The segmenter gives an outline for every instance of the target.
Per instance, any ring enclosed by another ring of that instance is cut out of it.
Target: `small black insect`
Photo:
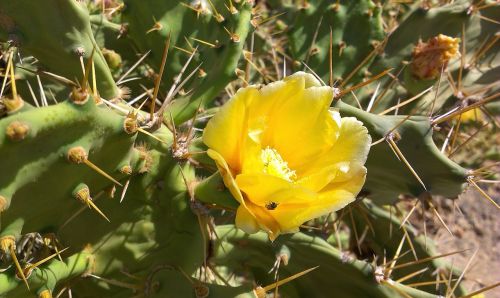
[[[270,202],[265,205],[266,209],[271,210],[273,210],[277,208],[278,207],[278,203],[274,202]]]

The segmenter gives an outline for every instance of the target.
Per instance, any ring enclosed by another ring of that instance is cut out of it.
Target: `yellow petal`
[[[263,162],[261,158],[261,149],[262,151],[261,145],[252,139],[251,136],[246,136],[246,142],[242,145],[244,145],[243,152],[244,150],[244,155],[241,159],[241,173],[262,173],[264,166]]]
[[[220,154],[212,149],[208,149],[206,154],[215,161],[220,174],[222,177],[225,185],[229,190],[233,196],[240,204],[237,210],[236,221],[236,225],[247,233],[252,233],[256,232],[257,226],[271,233],[278,230],[278,226],[272,218],[265,214],[255,205],[250,202],[246,202],[240,190],[237,185],[232,173],[227,164]],[[255,214],[256,211],[258,215]]]
[[[276,122],[276,118],[283,112],[282,107],[292,98],[304,91],[304,78],[297,78],[287,82],[282,81],[274,82],[259,89],[258,94],[249,106],[247,122],[248,120],[248,133],[257,143],[268,143],[268,138],[276,131],[271,125]]]
[[[257,120],[262,117],[274,117],[277,113],[281,113],[280,107],[292,97],[305,88],[314,87],[318,87],[321,85],[313,75],[302,72],[298,72],[285,78],[281,81],[276,81],[264,86],[250,86],[245,88],[256,88],[259,90],[259,94],[252,100],[252,104],[249,108],[249,122],[254,122],[257,118]],[[268,114],[272,112],[272,116]]]
[[[262,145],[268,146],[277,150],[289,164],[292,169],[306,162],[310,158],[323,152],[334,143],[336,138],[335,133],[338,128],[328,112],[328,108],[333,98],[333,89],[327,86],[321,87],[312,87],[305,89],[305,78],[298,76],[293,79],[288,80],[286,83],[287,88],[294,90],[287,100],[283,101],[271,111],[272,115],[269,116],[267,128],[262,139]]]
[[[360,191],[365,182],[367,170],[364,166],[359,166],[354,170],[347,174],[349,177],[343,180],[336,182],[331,183],[324,188],[319,194],[319,201],[325,201],[335,199],[335,206],[336,210],[342,208],[353,200],[357,195]],[[335,198],[335,195],[338,190],[342,190],[347,192],[351,194],[353,198],[352,199],[348,198],[347,201]]]
[[[334,180],[337,176],[339,171],[342,171],[343,168],[349,168],[349,163],[338,163],[340,164],[328,165],[312,173],[307,176],[301,177],[296,183],[296,184],[311,190],[314,191],[319,191]]]
[[[258,232],[260,229],[260,227],[257,221],[253,215],[249,212],[247,208],[242,205],[240,205],[237,210],[236,216],[235,223],[236,226],[245,232],[251,234]]]
[[[340,209],[355,199],[355,196],[351,193],[342,189],[338,189],[329,193],[328,197],[323,197],[319,199],[313,204],[306,206],[282,206],[282,208],[277,208],[272,215],[279,224],[280,226],[281,233],[285,233],[296,232],[302,224],[310,220],[330,213]]]
[[[272,203],[276,203],[278,207],[284,204],[292,205],[313,203],[316,196],[316,193],[298,185],[292,183],[288,181],[271,175],[263,174],[241,174],[236,177],[236,184],[246,196],[247,200],[258,206],[265,207]]]
[[[356,162],[364,164],[366,161],[371,142],[371,138],[366,127],[364,127],[362,122],[353,117],[345,117],[341,119],[341,124],[339,137],[333,147],[334,155],[329,157],[335,157],[334,160]],[[334,110],[332,113],[336,113]]]
[[[289,188],[290,182],[280,178],[271,175],[263,174],[241,174],[236,177],[236,184],[246,196],[250,201],[257,205],[264,206],[268,197],[272,194],[282,189]]]
[[[366,169],[363,167],[349,180],[343,182],[333,183],[327,186],[324,191],[320,192],[316,199],[308,205],[296,206],[284,204],[275,209],[271,214],[280,225],[281,233],[288,233],[297,231],[298,227],[305,222],[338,210],[355,200],[358,193],[364,183],[366,175]]]
[[[235,96],[224,105],[212,118],[207,124],[203,134],[203,142],[210,148],[218,152],[233,171],[239,172],[241,168],[241,156],[244,156],[243,150],[246,139],[247,127],[247,120],[248,106],[251,104],[252,100],[258,91],[254,88],[245,88],[238,91]]]
[[[305,88],[314,87],[320,87],[321,85],[320,81],[314,76],[314,75],[300,71],[295,73],[284,78],[283,81],[286,82],[300,78],[304,80]]]
[[[280,234],[280,227],[278,223],[265,207],[258,206],[248,201],[247,208],[254,216],[259,225],[260,229],[268,233],[270,239],[273,240]]]
[[[302,169],[304,177],[310,175],[319,171],[326,166],[346,162],[353,164],[363,165],[366,161],[370,146],[371,138],[366,128],[356,118],[350,117],[341,118],[341,124],[339,134],[336,141],[327,152],[315,158],[307,167]],[[331,111],[334,115],[339,112],[333,111]]]
[[[243,174],[236,177],[236,180],[247,201],[247,206],[255,216],[262,229],[269,233],[270,240],[274,239],[285,230],[287,231],[296,230],[304,222],[299,219],[294,221],[295,216],[316,203],[319,194],[285,180],[274,176],[262,174]],[[288,210],[287,217],[275,217],[276,214],[284,213],[282,211]]]
[[[223,157],[219,153],[211,149],[207,149],[207,155],[214,160],[216,164],[220,174],[221,175],[225,185],[229,190],[233,196],[240,204],[245,205],[242,195],[235,181],[232,173]]]

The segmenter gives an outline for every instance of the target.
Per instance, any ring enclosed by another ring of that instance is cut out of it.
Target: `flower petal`
[[[244,155],[241,160],[241,173],[262,173],[263,171],[264,165],[261,157],[261,153],[262,149],[260,144],[255,141],[251,136],[247,136],[246,141],[243,145]]]
[[[324,191],[320,192],[316,199],[306,205],[296,206],[284,204],[275,209],[271,214],[279,224],[282,233],[288,233],[297,231],[298,227],[305,222],[338,210],[355,200],[358,193],[364,183],[366,175],[366,168],[362,167],[358,172],[353,175],[352,179],[343,182],[333,183],[327,186]]]
[[[341,124],[338,138],[328,151],[323,154],[310,163],[308,167],[304,171],[304,176],[313,175],[311,174],[316,173],[326,166],[337,164],[343,162],[347,162],[352,166],[355,164],[362,165],[366,162],[367,156],[370,148],[371,138],[367,130],[360,121],[353,117],[346,117],[341,119]],[[335,114],[338,112],[334,111],[331,113]]]
[[[317,194],[305,188],[275,176],[264,174],[241,174],[236,177],[236,182],[238,186],[245,195],[248,200],[254,204],[263,207],[271,203],[275,203],[279,206],[282,204],[302,204],[311,202],[316,196]]]
[[[323,152],[335,142],[335,132],[338,128],[335,122],[329,115],[328,108],[333,98],[333,89],[327,86],[319,87],[312,87],[305,89],[305,78],[298,76],[293,79],[288,80],[286,84],[292,86],[295,91],[287,100],[276,106],[271,116],[268,121],[268,125],[261,143],[277,150],[289,164],[290,168],[294,168],[304,163],[309,159]],[[297,146],[297,144],[303,144],[303,146]]]
[[[242,205],[240,205],[237,210],[235,222],[235,225],[242,230],[247,233],[252,234],[257,232],[261,229],[257,221],[254,216],[250,213],[246,207]]]
[[[305,84],[305,88],[314,87],[320,87],[321,85],[320,81],[314,76],[314,75],[300,71],[286,77],[282,79],[285,82],[296,79],[297,78],[301,78],[303,79]]]
[[[275,220],[267,214],[263,208],[256,205],[244,198],[227,164],[220,154],[214,150],[208,149],[207,153],[215,162],[226,186],[234,197],[240,204],[237,210],[235,225],[248,233],[255,233],[259,228],[264,230],[270,234],[279,235],[279,227]]]
[[[203,142],[210,148],[218,152],[233,171],[239,172],[241,168],[241,156],[243,156],[244,142],[246,141],[247,125],[248,107],[258,92],[257,88],[245,88],[239,90],[234,97],[225,104],[212,118],[207,124],[203,134]]]
[[[222,156],[217,151],[210,149],[207,150],[207,155],[214,160],[216,164],[220,174],[221,175],[225,185],[233,196],[240,204],[245,205],[242,194],[241,193],[233,177],[233,175],[226,162]]]
[[[340,209],[355,199],[355,196],[351,193],[342,189],[337,189],[327,194],[329,196],[324,196],[319,199],[312,205],[306,206],[302,206],[302,208],[296,208],[299,206],[288,206],[290,207],[283,206],[283,208],[277,209],[273,214],[273,216],[280,225],[281,232],[284,233],[296,232],[302,224],[312,219],[322,216]]]
[[[331,200],[336,197],[335,195],[337,191],[341,190],[347,192],[351,194],[352,198],[347,198],[343,199],[335,198],[335,206],[336,210],[342,208],[353,200],[354,200],[357,195],[360,191],[365,182],[367,170],[364,166],[360,166],[353,170],[348,173],[349,177],[341,181],[331,183],[322,190],[319,194],[319,201]]]
[[[338,172],[342,170],[342,167],[345,167],[345,163],[340,163],[342,164],[337,164],[326,166],[313,173],[310,173],[308,176],[302,177],[296,182],[296,184],[311,190],[314,191],[319,191],[334,180],[338,174]]]
[[[240,188],[242,192],[246,194],[247,199],[257,205],[264,206],[269,202],[268,198],[274,193],[280,190],[290,188],[290,182],[272,175],[262,174],[241,174],[236,177],[236,185]]]
[[[247,207],[249,211],[254,215],[257,222],[258,222],[260,229],[261,229],[268,233],[270,239],[273,240],[280,234],[280,226],[276,220],[271,215],[265,207],[258,206],[248,201]]]

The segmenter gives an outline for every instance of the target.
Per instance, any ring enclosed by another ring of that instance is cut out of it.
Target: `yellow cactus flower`
[[[476,122],[483,122],[485,119],[485,117],[483,113],[479,108],[475,108],[475,109],[470,110],[458,116],[456,116],[456,119],[461,119],[459,120],[463,123]]]
[[[203,141],[209,148],[207,153],[215,162],[227,188],[239,203],[236,216],[236,226],[248,233],[254,233],[260,230],[266,231],[272,241],[281,233],[296,232],[304,222],[340,209],[354,200],[364,183],[366,174],[365,164],[371,140],[366,128],[356,118],[350,117],[341,118],[338,111],[328,109],[335,95],[335,89],[327,86],[321,86],[314,76],[302,72],[298,72],[284,79],[262,87],[252,86],[240,89],[220,110],[208,123],[203,133]]]

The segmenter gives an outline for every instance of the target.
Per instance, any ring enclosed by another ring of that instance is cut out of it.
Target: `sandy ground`
[[[449,200],[440,200],[440,213],[454,235],[449,234],[436,219],[429,220],[427,230],[429,236],[435,240],[441,253],[466,249],[471,249],[460,255],[456,255],[449,258],[455,268],[464,269],[477,248],[477,253],[466,272],[464,285],[468,290],[473,291],[500,282],[500,211],[472,187],[465,191],[456,202],[461,211]],[[481,187],[486,190],[494,200],[500,204],[500,186],[482,184]],[[500,286],[485,293],[485,298],[500,298]],[[413,222],[419,219],[414,219]]]

